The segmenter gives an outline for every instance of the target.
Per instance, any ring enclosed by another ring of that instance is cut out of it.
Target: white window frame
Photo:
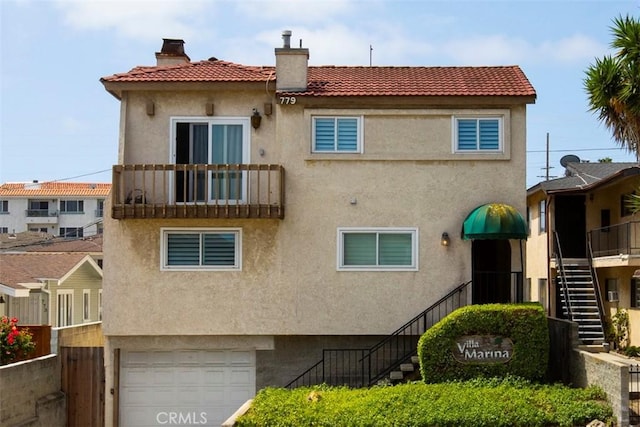
[[[489,115],[485,116],[481,115],[454,115],[452,118],[452,148],[454,153],[462,154],[467,153],[475,154],[482,153],[504,153],[504,145],[505,147],[504,138],[504,116],[500,115]],[[498,130],[499,134],[498,139],[498,149],[479,149],[479,138],[476,142],[476,150],[466,150],[458,148],[458,135],[459,137],[458,124],[459,120],[498,120]]]
[[[163,271],[242,271],[242,228],[166,228],[161,228],[161,261],[160,270]],[[168,236],[171,234],[193,234],[196,233],[206,233],[235,234],[235,264],[232,266],[193,265],[173,266],[168,265]]]
[[[90,321],[91,317],[91,312],[90,308],[91,304],[91,290],[89,289],[83,289],[83,321],[85,322]]]
[[[419,233],[418,228],[412,227],[341,227],[337,229],[337,271],[419,271],[419,266],[418,258],[419,254]],[[348,266],[344,265],[344,235],[349,233],[404,234],[411,234],[412,240],[412,264],[408,266]]]
[[[74,291],[71,289],[61,289],[57,290],[56,297],[56,326],[59,327],[70,326],[74,324],[73,320],[74,318],[73,310],[74,306]],[[64,313],[62,312],[64,309]]]
[[[311,136],[311,152],[315,154],[362,154],[364,150],[363,149],[363,116],[345,115],[347,116],[333,115],[312,115],[311,118],[312,123]],[[335,149],[330,151],[322,150],[316,150],[316,119],[355,119],[357,124],[357,145],[356,150],[348,151]]]
[[[0,214],[9,214],[9,201],[5,199],[1,200],[0,201]]]
[[[59,230],[59,236],[63,238],[74,239],[79,239],[84,237],[84,228],[82,227],[60,227]],[[75,236],[69,236],[67,235],[70,230],[75,230]]]
[[[547,229],[547,203],[545,198],[538,203],[539,220],[538,218],[539,225],[538,230],[539,234],[546,233]]]
[[[251,130],[249,117],[207,117],[177,116],[170,118],[170,137],[169,141],[170,147],[170,156],[169,163],[175,164],[177,157],[177,127],[178,123],[200,124],[207,124],[209,128],[208,133],[212,125],[242,125],[242,141],[243,145],[242,150],[242,164],[248,164],[251,160]],[[242,204],[246,203],[246,198],[249,193],[247,171],[242,172],[243,179],[242,196],[238,199],[224,200],[230,204]],[[175,193],[175,179],[169,179],[170,195],[170,203],[174,203]],[[207,202],[216,202],[208,194],[207,196]],[[212,172],[207,173],[207,179],[211,179]],[[186,204],[193,204],[198,202],[192,201],[187,201]],[[211,147],[209,147],[209,156],[211,156]]]
[[[104,290],[100,289],[98,291],[98,320],[101,321],[102,321],[103,313],[103,291]]]
[[[62,214],[84,214],[84,200],[80,199],[70,199],[66,200],[60,200],[60,207],[59,212]],[[77,210],[69,210],[67,204],[71,203],[69,202],[75,202]],[[64,205],[64,210],[63,208]]]

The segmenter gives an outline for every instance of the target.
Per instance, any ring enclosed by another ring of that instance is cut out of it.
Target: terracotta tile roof
[[[535,90],[518,66],[501,66],[499,67],[309,67],[308,90],[305,94],[316,96],[479,96],[535,96]]]
[[[63,182],[43,182],[41,183],[7,183],[0,185],[0,198],[5,197],[33,197],[56,196],[74,196],[97,197],[105,197],[109,194],[111,187],[111,183],[85,183]]]
[[[535,97],[536,91],[518,65],[507,66],[451,67],[327,66],[309,66],[308,71],[308,91],[301,93],[297,91],[296,96],[522,96]],[[102,82],[249,82],[275,80],[275,68],[270,66],[248,66],[215,60],[160,67],[137,67],[126,73],[101,78]]]
[[[39,281],[38,279],[61,279],[87,255],[82,253],[22,253],[18,254],[8,253],[0,253],[0,284],[16,289],[24,288],[19,283],[35,283]]]
[[[102,82],[251,82],[271,80],[275,80],[275,68],[271,66],[249,66],[218,60],[191,62],[182,64],[166,66],[139,66],[126,73],[122,73],[102,78]]]

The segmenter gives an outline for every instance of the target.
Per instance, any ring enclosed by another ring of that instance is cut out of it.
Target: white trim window
[[[453,117],[453,122],[454,152],[503,152],[503,117]]]
[[[84,213],[84,200],[60,200],[60,213],[65,214],[80,214]]]
[[[338,228],[337,244],[338,250],[337,270],[348,271],[418,271],[418,230],[414,228],[375,228]]]
[[[83,292],[83,321],[87,322],[88,321],[90,320],[90,309],[91,293],[90,289],[84,289]]]
[[[73,290],[69,289],[63,289],[57,291],[57,322],[56,326],[59,327],[69,326],[73,324]]]
[[[312,118],[312,152],[317,153],[362,153],[362,117],[354,116],[347,117],[347,116],[334,117],[322,116],[316,116]]]
[[[542,199],[539,203],[539,233],[545,233],[547,228],[546,223],[547,216],[546,213],[546,200]]]
[[[207,171],[203,170],[176,171],[174,181],[174,201],[191,203],[201,201],[216,201],[228,204],[245,203],[246,199],[248,182],[246,171],[228,170],[224,166],[250,163],[250,118],[234,117],[222,117],[209,119],[185,117],[176,117],[171,119],[171,162],[177,164],[197,165],[196,164],[220,166],[219,170],[214,167]]]
[[[9,205],[8,200],[0,200],[0,214],[9,214]]]
[[[161,228],[162,237],[161,270],[204,270],[237,271],[241,270],[241,252],[242,230],[237,228],[201,229],[168,228]]]

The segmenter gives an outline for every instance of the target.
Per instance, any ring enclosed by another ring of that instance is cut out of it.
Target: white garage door
[[[120,426],[125,427],[134,426],[193,425],[219,426],[247,400],[255,396],[255,352],[251,350],[244,351],[226,350],[213,351],[209,350],[185,350],[183,351],[122,351],[121,356],[120,383]]]

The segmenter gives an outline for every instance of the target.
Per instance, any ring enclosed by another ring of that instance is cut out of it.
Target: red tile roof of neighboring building
[[[51,279],[58,280],[62,278],[88,254],[82,253],[2,253],[0,256],[0,284],[17,289],[22,288],[19,283],[36,283],[41,279]]]
[[[111,187],[111,183],[83,183],[61,182],[43,182],[41,183],[7,183],[0,185],[0,198],[5,197],[27,197],[64,196],[104,197],[109,194]]]
[[[536,96],[535,90],[521,69],[515,66],[446,67],[340,66],[309,66],[308,71],[308,90],[302,93],[298,92],[298,96],[463,96]],[[112,75],[101,79],[104,83],[111,82],[243,82],[271,81],[275,80],[275,68],[271,66],[247,66],[219,60],[211,60],[169,66],[151,67],[137,67],[126,73]]]

